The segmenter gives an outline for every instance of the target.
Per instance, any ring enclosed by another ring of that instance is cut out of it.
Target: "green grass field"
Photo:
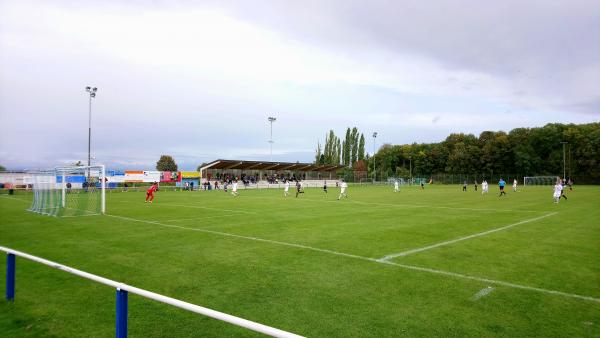
[[[309,337],[533,336],[546,337],[600,336],[600,187],[576,186],[559,205],[552,203],[552,187],[527,187],[499,199],[495,185],[485,197],[471,189],[463,193],[460,186],[403,187],[400,193],[393,193],[391,187],[350,186],[349,198],[336,201],[338,189],[331,189],[328,197],[319,189],[310,189],[298,198],[283,198],[281,190],[242,191],[238,198],[222,192],[158,192],[154,204],[144,204],[144,192],[107,193],[107,216],[60,218],[37,215],[26,211],[29,195],[0,196],[0,244],[111,279]],[[115,289],[17,257],[17,286],[15,303],[0,302],[0,331],[5,336],[57,336],[106,337],[114,335]],[[259,336],[250,331],[134,295],[129,296],[129,336],[136,337]],[[0,273],[4,276],[6,260],[0,260]],[[0,288],[4,295],[4,279]]]

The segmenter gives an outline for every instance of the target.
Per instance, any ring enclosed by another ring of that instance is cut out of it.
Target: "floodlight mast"
[[[274,140],[273,142],[272,131],[273,122],[277,121],[275,117],[268,117],[268,121],[270,122],[270,140],[268,141],[270,144],[270,161],[272,161],[272,151]]]
[[[374,165],[373,176],[373,183],[375,183],[376,179],[376,167],[375,154],[376,148],[375,141],[376,143],[376,138],[378,134],[377,132],[373,132],[373,141],[374,139],[373,147],[374,151],[373,152],[373,161]]]
[[[561,143],[563,146],[563,176],[562,178],[566,180],[566,159],[565,145],[569,143],[565,141],[561,142]]]
[[[409,156],[409,171],[410,181],[410,185],[414,184],[413,183],[412,170],[412,156]]]
[[[84,89],[89,93],[89,105],[88,126],[88,166],[92,165],[91,164],[91,116],[92,102],[92,98],[95,98],[97,90],[97,87],[92,87],[88,86]]]

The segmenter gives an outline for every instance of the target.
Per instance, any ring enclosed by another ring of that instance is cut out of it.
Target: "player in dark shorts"
[[[326,194],[328,193],[327,188],[327,183],[328,182],[324,181],[323,190]]]
[[[296,187],[297,191],[296,193],[296,197],[297,199],[298,195],[304,193],[304,190],[303,192],[301,184],[299,180],[297,180],[296,183]]]
[[[476,180],[474,182],[474,190],[477,191],[478,189],[478,184]]]
[[[504,190],[504,189],[506,182],[501,178],[498,184],[499,186],[500,192],[499,196],[506,195],[505,191]]]
[[[462,191],[466,192],[467,190],[467,181],[464,181]]]
[[[561,194],[560,198],[565,198],[563,199],[567,200],[567,197],[564,192],[565,185],[567,185],[566,180],[564,179],[562,179],[560,183],[562,185],[563,189],[561,190]]]

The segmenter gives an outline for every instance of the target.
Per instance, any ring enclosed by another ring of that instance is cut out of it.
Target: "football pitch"
[[[308,337],[533,336],[549,337],[600,336],[600,186],[575,186],[559,204],[552,203],[552,186],[521,187],[515,194],[509,186],[507,196],[499,197],[495,185],[487,195],[457,186],[402,187],[398,194],[389,186],[349,186],[349,197],[337,200],[339,189],[331,188],[328,196],[320,189],[308,189],[296,199],[294,190],[286,199],[280,189],[242,190],[237,198],[219,191],[157,192],[153,205],[144,203],[145,192],[106,193],[107,215],[66,218],[42,216],[26,211],[31,198],[27,195],[0,196],[0,245],[58,262],[90,273]],[[114,335],[115,290],[106,286],[17,257],[16,302],[0,302],[0,332],[5,336],[62,336],[101,337]],[[131,294],[129,298],[129,335],[134,337],[260,336],[250,331]],[[0,259],[0,274],[5,275],[6,258]],[[0,288],[4,296],[3,279]]]

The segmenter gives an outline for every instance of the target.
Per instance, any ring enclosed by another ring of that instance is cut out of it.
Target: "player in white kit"
[[[344,196],[347,198],[348,196],[346,191],[348,186],[346,182],[342,180],[342,182],[340,186],[341,187],[340,194],[338,198],[339,201],[343,195]]]
[[[237,191],[237,189],[238,185],[237,180],[233,182],[232,186],[232,190],[231,194],[234,196],[238,196],[239,195]]]
[[[395,180],[394,185],[394,192],[399,192],[399,184],[397,180]]]
[[[287,179],[284,185],[284,197],[287,197],[289,193],[289,190],[290,184],[288,180]]]
[[[515,178],[513,182],[513,191],[516,192],[517,190],[517,179]]]
[[[486,194],[488,191],[488,182],[485,180],[484,179],[481,185],[482,189],[482,194]]]
[[[554,203],[559,203],[561,196],[563,188],[562,184],[559,182],[558,181],[554,187],[554,194],[553,192]]]

